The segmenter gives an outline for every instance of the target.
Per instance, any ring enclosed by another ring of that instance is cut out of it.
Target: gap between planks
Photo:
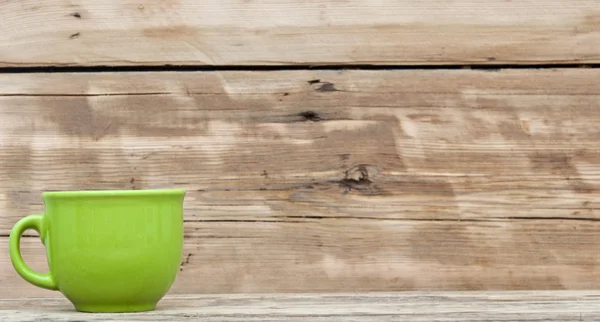
[[[471,70],[490,71],[509,70],[514,69],[518,70],[559,69],[573,69],[582,68],[591,69],[600,68],[600,63],[583,64],[579,63],[553,63],[539,62],[541,63],[519,64],[449,64],[442,65],[432,64],[410,65],[365,65],[359,64],[337,65],[178,65],[163,65],[159,66],[147,65],[104,66],[39,66],[17,67],[0,67],[0,74],[60,73],[117,73],[140,72],[199,72],[272,71],[329,70],[333,71],[354,70],[370,70],[374,71],[381,70],[392,71],[415,70]]]

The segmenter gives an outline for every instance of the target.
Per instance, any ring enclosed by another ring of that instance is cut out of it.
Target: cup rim
[[[186,194],[186,189],[142,189],[140,190],[85,190],[63,191],[49,191],[41,193],[43,198],[62,197],[87,197],[130,196],[152,196],[177,195],[182,196]]]

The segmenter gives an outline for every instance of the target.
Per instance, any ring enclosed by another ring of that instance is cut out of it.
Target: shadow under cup
[[[127,190],[123,191],[81,191],[44,193],[45,214],[28,216],[20,220],[14,227],[10,237],[10,256],[16,271],[27,281],[37,286],[60,291],[71,301],[77,310],[91,312],[135,312],[155,309],[157,303],[168,291],[176,277],[182,256],[183,238],[183,202],[186,190]],[[37,229],[46,248],[50,271],[47,275],[34,272],[24,264],[19,249],[19,237],[27,229]]]

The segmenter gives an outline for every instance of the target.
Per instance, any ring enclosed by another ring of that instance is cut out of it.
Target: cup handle
[[[20,250],[20,240],[23,233],[28,229],[35,229],[39,234],[42,230],[42,215],[30,215],[20,220],[14,225],[9,238],[9,251],[12,264],[17,273],[26,281],[36,286],[47,289],[54,290],[58,290],[58,286],[51,273],[42,274],[34,271],[24,263]]]

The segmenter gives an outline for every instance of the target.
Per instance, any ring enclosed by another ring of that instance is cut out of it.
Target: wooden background
[[[600,90],[600,2],[544,0],[261,1],[257,0],[199,1],[185,0],[141,1],[0,1],[0,297],[60,296],[21,281],[9,262],[7,240],[12,225],[25,215],[44,212],[40,193],[51,190],[186,188],[185,245],[180,274],[171,293],[310,292],[433,290],[587,289],[600,287],[600,183]],[[27,262],[38,270],[46,270],[44,247],[32,231],[21,245]],[[311,70],[310,65],[329,65]]]

